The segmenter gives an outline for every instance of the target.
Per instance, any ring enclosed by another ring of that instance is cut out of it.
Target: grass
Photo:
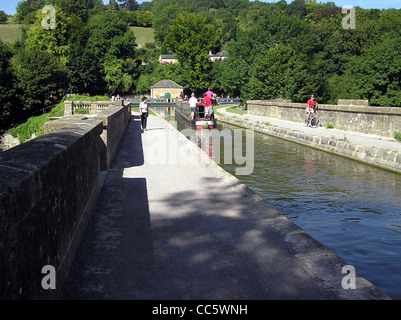
[[[3,42],[11,44],[18,40],[21,40],[22,34],[22,26],[24,25],[14,23],[9,19],[8,23],[4,24],[0,24],[0,38]],[[130,27],[134,34],[136,39],[136,43],[142,47],[144,47],[146,43],[154,43],[154,37],[153,28],[137,27]]]
[[[397,132],[394,132],[394,137],[397,141],[401,142],[401,133]]]
[[[248,114],[247,110],[240,109],[236,107],[231,107],[227,108],[227,111],[233,113],[242,115],[244,114]]]
[[[32,136],[37,137],[44,134],[44,123],[48,121],[50,117],[60,117],[64,115],[64,100],[75,101],[108,101],[110,97],[104,96],[95,96],[91,97],[83,96],[75,96],[73,97],[63,98],[63,100],[48,113],[42,115],[29,118],[26,122],[14,128],[7,131],[14,137],[18,137],[20,144],[32,138]],[[88,113],[83,110],[82,113]]]
[[[228,109],[233,109],[237,106],[239,105],[237,104],[222,104],[224,105],[213,106],[215,114],[219,116],[223,116],[224,115],[220,113],[219,114],[218,109],[223,108],[227,108],[227,111],[232,112]],[[247,113],[246,110],[245,113]],[[239,110],[238,108],[237,110]]]
[[[130,27],[130,28],[133,32],[136,39],[136,43],[142,47],[143,48],[144,47],[146,43],[153,43],[154,41],[154,35],[153,28],[137,27]]]
[[[21,40],[22,34],[22,26],[24,25],[12,23],[10,18],[6,24],[0,24],[0,38],[3,42],[11,44],[18,40]]]

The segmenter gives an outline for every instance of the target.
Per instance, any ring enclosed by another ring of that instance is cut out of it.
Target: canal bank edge
[[[344,157],[397,173],[401,173],[401,154],[396,151],[369,146],[365,146],[354,144],[348,141],[344,141],[333,138],[329,138],[317,135],[311,135],[307,133],[291,129],[274,126],[237,117],[237,116],[224,115],[218,116],[218,120],[225,123],[241,127],[247,129],[252,129],[258,132],[274,136],[289,141]]]
[[[271,288],[273,295],[280,299],[284,292],[294,286],[293,290],[303,282],[298,280],[305,277],[309,286],[295,289],[304,291],[305,296],[299,299],[310,299],[331,300],[335,299],[354,300],[392,300],[389,296],[367,280],[356,273],[356,289],[344,289],[342,286],[344,279],[347,275],[343,268],[348,265],[342,259],[333,253],[330,249],[319,242],[282,214],[251,189],[230,173],[226,171],[215,162],[211,160],[207,153],[189,140],[180,132],[181,136],[185,138],[181,143],[192,144],[192,148],[198,149],[201,153],[197,153],[201,162],[207,164],[208,169],[215,178],[222,179],[236,199],[241,199],[241,203],[248,208],[249,214],[252,219],[259,219],[261,226],[269,236],[274,238],[275,249],[281,252],[282,258],[269,261],[265,261],[264,264],[279,264],[272,268],[288,272],[281,281],[282,289]],[[272,278],[280,277],[273,273]],[[282,261],[291,264],[286,266]],[[176,129],[170,122],[170,127]],[[298,266],[299,270],[294,271]],[[261,253],[261,258],[265,253]],[[265,250],[260,248],[261,252]]]

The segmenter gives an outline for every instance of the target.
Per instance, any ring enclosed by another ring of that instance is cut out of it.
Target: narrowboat
[[[175,116],[182,121],[188,125],[188,126],[197,130],[207,129],[211,129],[216,128],[217,124],[216,120],[213,112],[210,117],[205,117],[205,106],[203,102],[198,102],[197,104],[196,111],[194,117],[196,119],[192,119],[189,104],[188,102],[182,102],[178,103],[175,111]]]

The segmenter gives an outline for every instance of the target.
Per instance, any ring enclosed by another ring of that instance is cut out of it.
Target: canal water
[[[251,175],[240,175],[236,177],[315,239],[329,248],[348,264],[354,266],[357,273],[378,287],[394,299],[401,299],[401,175],[368,165],[263,134],[254,132],[254,169]],[[234,175],[238,166],[233,159],[232,164],[226,164],[221,160],[219,164],[227,171]],[[238,127],[220,123],[217,130],[238,130]],[[200,143],[201,139],[191,138],[210,154],[210,144]],[[245,156],[246,139],[245,129],[243,129],[242,151]],[[221,158],[222,160],[224,147],[220,146]],[[184,129],[178,121],[177,130]]]
[[[244,183],[307,233],[329,248],[348,264],[354,266],[358,274],[373,283],[394,299],[401,299],[401,175],[334,155],[303,146],[277,138],[255,132],[254,149],[254,172],[250,175],[236,176]],[[227,171],[235,175],[235,165],[220,164]],[[220,129],[227,128],[235,128],[224,124]]]

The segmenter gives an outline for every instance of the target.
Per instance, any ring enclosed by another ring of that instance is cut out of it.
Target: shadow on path
[[[127,279],[131,281],[143,281],[137,278],[140,273],[136,272],[149,264],[148,260],[152,258],[152,239],[151,235],[146,178],[123,178],[124,168],[144,165],[144,158],[141,137],[140,120],[138,116],[132,116],[120,143],[116,156],[104,180],[101,192],[85,233],[70,273],[63,287],[60,299],[119,299],[124,297],[120,291]]]

